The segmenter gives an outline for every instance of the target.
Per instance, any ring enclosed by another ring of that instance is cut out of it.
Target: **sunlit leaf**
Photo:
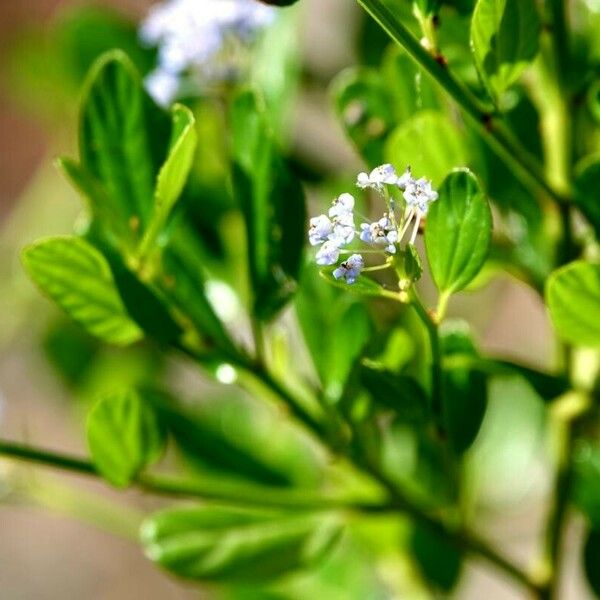
[[[600,346],[600,265],[580,261],[576,261],[554,272],[548,281],[546,287],[546,301],[554,327],[561,338],[576,345],[595,347]]]
[[[522,72],[535,57],[539,48],[539,38],[541,26],[535,0],[478,0],[472,19],[471,32],[471,44],[476,65],[483,80],[495,99],[519,78]]]
[[[465,143],[460,131],[445,114],[431,110],[422,110],[398,126],[390,135],[387,141],[385,152],[386,160],[401,169],[410,165],[415,176],[420,177],[424,176],[433,181],[437,187],[453,168],[466,166],[468,158]]]
[[[92,246],[83,239],[73,236],[65,236],[42,240],[25,248],[22,255],[23,263],[30,276],[43,292],[51,298],[72,318],[84,327],[89,332],[107,342],[119,345],[130,344],[142,338],[144,334],[128,314],[119,295],[109,265],[104,257]]]
[[[461,170],[452,173],[446,178],[439,191],[439,199],[433,203],[428,213],[425,238],[427,253],[433,279],[441,293],[450,294],[460,291],[477,275],[487,257],[491,238],[492,218],[488,202],[473,174],[467,170]]]

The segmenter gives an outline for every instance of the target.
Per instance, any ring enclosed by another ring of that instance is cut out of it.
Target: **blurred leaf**
[[[600,346],[600,265],[593,264],[582,261],[577,261],[559,269],[553,273],[547,282],[546,289],[546,301],[555,330],[561,338],[576,345],[595,347]]]
[[[573,501],[586,516],[594,528],[600,529],[600,444],[587,442],[582,442],[574,456],[574,460],[573,464],[574,470]]]
[[[167,157],[157,176],[154,194],[154,202],[149,224],[142,241],[141,252],[148,250],[166,224],[173,207],[181,194],[189,175],[192,166],[197,143],[194,114],[183,105],[175,105],[172,109],[173,124],[171,134],[171,140]]]
[[[340,73],[332,83],[331,92],[336,113],[340,122],[346,133],[368,165],[373,168],[384,162],[384,145],[386,138],[394,124],[393,104],[388,85],[375,69],[357,68],[350,68]]]
[[[589,532],[584,549],[583,557],[585,573],[589,584],[597,597],[600,598],[600,529],[594,529]]]
[[[352,296],[342,294],[319,277],[317,269],[311,265],[305,268],[298,294],[295,299],[296,310],[303,335],[322,384],[324,392],[328,399],[333,402],[339,399],[353,364],[363,349],[371,333],[370,319],[364,306],[357,303]],[[329,336],[323,336],[324,331],[330,332]],[[343,352],[338,351],[340,347],[344,348]]]
[[[95,466],[105,479],[117,487],[126,487],[142,469],[157,460],[163,450],[166,438],[164,429],[160,423],[151,405],[136,390],[128,390],[104,397],[97,402],[88,414],[87,423],[87,442]]]
[[[333,516],[298,514],[293,516],[269,511],[254,511],[214,506],[195,507],[168,509],[151,516],[142,526],[141,533],[142,542],[149,558],[175,574],[194,580],[251,581],[262,581],[275,578],[294,570],[309,567],[323,559],[338,539],[341,531],[339,521]]]
[[[419,525],[415,525],[411,541],[411,548],[413,556],[419,566],[424,578],[436,588],[448,593],[454,588],[458,581],[461,573],[462,559],[460,552],[445,539],[431,530]]]
[[[523,71],[538,53],[541,25],[535,0],[478,0],[473,14],[471,30],[471,41],[475,62],[481,77],[496,101],[505,90],[516,81]]]
[[[382,75],[390,95],[393,99],[392,106],[398,124],[410,119],[416,112],[426,109],[439,109],[440,105],[436,92],[430,79],[401,48],[396,45],[391,45],[384,59],[382,67]]]
[[[413,0],[413,5],[420,11],[422,15],[426,16],[430,16],[438,13],[443,0]]]
[[[168,120],[151,102],[144,91],[138,74],[128,58],[122,52],[110,52],[97,61],[88,76],[83,98],[80,133],[80,146],[81,166],[104,188],[104,194],[96,202],[101,202],[106,195],[110,196],[113,219],[127,225],[130,231],[129,240],[119,240],[133,245],[148,224],[153,208],[155,181],[168,146]]]
[[[429,417],[428,400],[426,394],[417,381],[410,377],[393,373],[389,371],[375,369],[362,365],[361,372],[361,381],[370,394],[375,404],[392,410],[401,422],[417,425],[425,424]]]
[[[83,239],[72,236],[64,236],[41,240],[25,248],[22,255],[23,263],[30,276],[43,292],[51,298],[71,317],[92,334],[107,342],[119,345],[127,345],[137,341],[143,337],[143,333],[129,316],[118,293],[110,268],[105,258],[92,246]]]
[[[218,476],[231,475],[255,482],[273,486],[288,486],[294,482],[294,473],[288,473],[275,444],[271,446],[272,451],[266,457],[262,451],[269,442],[265,437],[260,445],[261,436],[265,433],[259,426],[260,414],[254,414],[241,402],[224,398],[220,398],[212,402],[203,402],[191,407],[177,401],[166,394],[155,390],[145,390],[144,395],[148,397],[160,416],[160,421],[171,433],[179,447],[194,464],[199,464],[214,471]],[[270,433],[271,441],[277,440],[277,434]]]
[[[67,385],[74,387],[79,386],[95,363],[95,359],[98,353],[99,345],[96,339],[87,334],[85,330],[74,322],[61,317],[60,319],[52,323],[49,329],[45,333],[42,342],[45,354],[49,362]]]
[[[469,355],[475,360],[478,355],[468,327],[459,327],[447,328],[452,324],[447,322],[441,333],[441,341],[445,362],[443,373],[444,394],[443,399],[443,422],[453,449],[459,454],[465,452],[473,443],[481,427],[487,407],[487,374],[479,370],[474,366],[468,366],[457,363],[449,365],[446,359],[450,356],[457,355]]]
[[[431,207],[428,214],[425,238],[427,253],[432,275],[440,293],[448,295],[460,291],[476,276],[487,257],[491,238],[492,218],[488,202],[473,174],[467,170],[460,170],[452,173],[446,178],[439,192],[439,198]]]
[[[438,186],[453,168],[465,166],[467,162],[466,148],[460,132],[446,115],[432,110],[422,110],[412,116],[394,130],[390,135],[386,143],[385,154],[387,161],[401,168],[410,165],[414,174],[418,177],[425,176],[433,181],[434,185]]]
[[[304,195],[301,183],[278,153],[268,128],[266,117],[252,92],[247,91],[239,94],[235,99],[232,106],[233,149],[233,182],[234,192],[245,218],[247,233],[249,267],[254,295],[254,314],[260,319],[269,320],[277,313],[293,294],[302,259],[306,215]]]
[[[596,156],[584,160],[577,168],[575,176],[574,187],[574,198],[577,205],[593,227],[597,238],[600,238],[600,157]]]
[[[209,349],[218,348],[230,355],[236,352],[234,345],[222,323],[207,298],[205,284],[205,273],[198,261],[191,252],[184,236],[174,235],[162,255],[163,277],[159,285],[168,300],[188,317],[202,338],[202,343]]]

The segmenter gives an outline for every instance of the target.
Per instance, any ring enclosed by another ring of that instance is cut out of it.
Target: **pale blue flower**
[[[423,215],[427,214],[430,204],[438,199],[438,193],[434,190],[433,190],[431,181],[423,177],[419,179],[411,181],[407,184],[403,195],[409,207],[416,207]]]
[[[385,164],[374,168],[368,175],[365,171],[358,174],[357,181],[357,186],[362,189],[371,188],[380,192],[384,190],[384,185],[396,185],[398,181],[398,177],[394,167],[390,164]]]
[[[325,215],[323,214],[310,219],[309,228],[309,241],[312,246],[315,246],[325,242],[329,239],[333,232],[333,222]]]
[[[353,215],[355,200],[351,194],[347,193],[343,193],[334,200],[328,214],[330,218],[342,217],[348,217]]]
[[[341,263],[339,267],[332,272],[335,279],[344,279],[349,284],[353,284],[356,280],[364,267],[364,260],[360,254],[352,254],[348,259]]]
[[[340,247],[336,240],[327,240],[321,247],[317,253],[316,258],[316,263],[320,266],[329,266],[334,264],[338,261],[340,253]]]
[[[360,239],[367,243],[379,246],[384,246],[386,251],[393,254],[397,251],[395,245],[398,241],[398,232],[387,215],[372,223],[362,223],[361,228]]]

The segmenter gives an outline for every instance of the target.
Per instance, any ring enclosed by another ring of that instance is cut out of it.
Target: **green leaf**
[[[331,88],[331,94],[337,116],[346,133],[366,162],[372,168],[384,162],[384,143],[395,122],[392,98],[389,92],[389,87],[376,70],[363,68],[350,68],[340,73],[333,82]]]
[[[127,345],[137,341],[143,337],[143,333],[129,316],[117,291],[111,270],[105,258],[92,246],[83,239],[73,236],[66,236],[44,239],[24,248],[22,255],[23,264],[29,275],[42,291],[55,301],[68,315],[92,334],[107,342],[118,345]]]
[[[447,295],[460,291],[474,279],[486,260],[491,239],[492,217],[488,202],[473,174],[467,170],[460,170],[452,173],[446,178],[439,192],[439,198],[429,210],[425,235],[426,249],[432,275],[440,293]]]
[[[142,253],[153,244],[157,236],[166,225],[168,218],[186,183],[193,163],[197,142],[194,114],[184,105],[175,105],[172,109],[172,116],[173,122],[171,134],[171,141],[167,157],[158,174],[154,194],[154,204],[148,228],[142,241]]]
[[[304,242],[306,215],[304,194],[301,183],[277,150],[268,127],[266,116],[253,92],[244,91],[235,98],[232,108],[233,150],[233,190],[246,221],[249,268],[254,296],[254,315],[263,320],[270,320],[293,295],[301,264]]]
[[[588,263],[583,261],[576,261],[554,272],[547,281],[545,296],[551,319],[555,329],[560,337],[566,341],[579,346],[600,347],[600,265]]]
[[[337,402],[341,395],[355,360],[361,353],[371,334],[371,322],[364,304],[359,304],[353,295],[344,293],[328,284],[320,277],[317,267],[311,264],[305,267],[299,290],[295,298],[295,304],[300,326],[327,399],[332,402]],[[324,331],[330,332],[328,336],[323,336]],[[340,346],[344,348],[344,352],[339,351]]]
[[[140,471],[158,459],[164,448],[166,439],[164,431],[151,405],[134,390],[128,390],[101,398],[91,410],[87,419],[87,442],[95,466],[105,479],[117,487],[126,487]]]
[[[596,597],[600,598],[600,571],[599,567],[600,563],[600,529],[595,529],[589,532],[585,545],[583,555],[583,559],[585,572],[588,582]]]
[[[341,529],[337,518],[323,515],[297,514],[290,516],[272,511],[260,511],[221,507],[208,505],[196,507],[168,509],[152,516],[142,525],[141,534],[142,542],[148,557],[170,571],[180,576],[194,580],[252,582],[267,581],[298,569],[310,567],[323,559],[339,537]]]
[[[361,381],[370,394],[375,404],[392,410],[401,422],[416,425],[420,425],[426,423],[429,417],[428,401],[425,393],[417,381],[410,377],[393,373],[389,371],[376,369],[362,365],[361,372]]]
[[[383,297],[389,295],[393,295],[393,293],[387,290],[375,281],[364,275],[359,277],[353,284],[349,284],[342,280],[337,279],[332,275],[334,268],[325,268],[320,271],[320,276],[330,284],[338,288],[360,296],[371,297]]]
[[[404,122],[391,133],[386,143],[385,154],[387,161],[401,168],[410,165],[414,174],[419,177],[426,176],[437,186],[453,168],[467,165],[467,156],[466,147],[461,133],[448,117],[441,113],[431,110],[422,110]]]
[[[423,526],[416,525],[411,540],[411,548],[414,558],[418,564],[425,579],[436,587],[445,592],[450,592],[457,583],[461,573],[462,559],[460,552],[444,538]]]
[[[495,100],[509,87],[516,81],[523,71],[538,53],[541,25],[535,0],[478,0],[472,19],[471,30],[471,45],[476,65],[480,75]]]
[[[82,168],[102,186],[104,192],[98,202],[109,195],[114,218],[129,228],[129,238],[126,243],[131,247],[148,224],[153,208],[155,181],[168,146],[168,123],[165,116],[153,105],[145,93],[138,74],[128,58],[122,52],[117,51],[106,54],[95,63],[88,76],[82,102],[79,145]]]
[[[596,237],[600,239],[600,157],[596,156],[585,159],[577,166],[574,184],[574,200],[584,215],[593,227],[596,234]]]

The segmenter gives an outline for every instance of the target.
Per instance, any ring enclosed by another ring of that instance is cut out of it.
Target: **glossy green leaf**
[[[168,147],[168,120],[151,102],[144,91],[139,75],[127,57],[121,52],[115,51],[107,54],[97,61],[88,76],[82,103],[80,133],[80,156],[82,168],[103,187],[103,197],[109,196],[114,219],[129,226],[130,246],[148,224],[153,208],[155,181]]]
[[[142,469],[157,460],[163,450],[166,438],[164,428],[159,422],[153,407],[136,390],[127,390],[104,397],[95,404],[88,415],[87,422],[87,442],[95,466],[105,479],[117,487],[126,487]]]
[[[453,168],[465,166],[467,162],[467,153],[465,143],[460,131],[445,114],[431,110],[422,110],[398,126],[390,135],[387,141],[385,151],[386,160],[401,169],[409,165],[416,177],[427,176],[437,187]]]
[[[433,278],[440,292],[447,295],[460,291],[476,276],[486,260],[491,239],[492,217],[488,202],[473,174],[467,170],[460,170],[452,173],[446,178],[439,191],[439,199],[433,203],[428,213],[425,239],[428,259]]]
[[[372,168],[384,163],[384,143],[395,122],[393,108],[394,107],[387,83],[375,69],[351,68],[339,74],[332,84],[331,91],[335,110],[339,120],[346,133],[368,165]]]
[[[424,424],[429,418],[428,400],[426,394],[417,381],[410,377],[393,373],[389,371],[381,370],[363,366],[361,370],[361,381],[370,394],[375,404],[392,410],[401,422],[417,425]]]
[[[600,238],[600,157],[595,156],[585,160],[577,167],[574,184],[574,199],[581,211],[585,216],[593,227],[598,238]]]
[[[128,345],[142,338],[144,334],[128,314],[119,295],[109,266],[105,258],[92,246],[83,239],[73,236],[46,238],[23,249],[22,259],[27,272],[40,289],[51,298],[72,318],[92,334],[109,343],[120,345]]]
[[[184,105],[175,105],[172,109],[172,122],[171,141],[167,157],[158,174],[154,194],[154,202],[148,228],[142,241],[142,250],[147,250],[164,227],[173,208],[181,193],[188,178],[193,163],[197,142],[194,114]]]
[[[541,26],[535,0],[478,0],[473,15],[471,27],[471,44],[476,65],[480,75],[495,100],[512,84],[516,81],[523,71],[535,57],[538,51]]]
[[[265,321],[271,319],[293,295],[302,259],[306,214],[304,194],[301,183],[279,153],[272,138],[263,109],[253,92],[246,91],[239,94],[232,105],[233,154],[233,190],[246,222],[249,267],[254,299],[254,314]]]
[[[141,529],[142,542],[148,557],[170,571],[180,576],[194,580],[252,582],[267,581],[298,569],[307,568],[322,560],[338,539],[341,531],[338,519],[327,515],[296,514],[292,516],[276,512],[247,510],[206,505],[197,507],[168,509],[152,516],[146,520]]]
[[[600,598],[600,529],[594,529],[589,532],[584,548],[583,558],[585,573],[588,582],[596,597]]]
[[[449,592],[455,587],[461,574],[462,558],[456,547],[433,531],[422,526],[416,525],[411,540],[411,551],[424,577],[428,583],[445,592]]]
[[[588,263],[583,261],[576,261],[554,272],[546,283],[546,301],[552,322],[556,331],[561,338],[578,346],[600,347],[600,265]]]

